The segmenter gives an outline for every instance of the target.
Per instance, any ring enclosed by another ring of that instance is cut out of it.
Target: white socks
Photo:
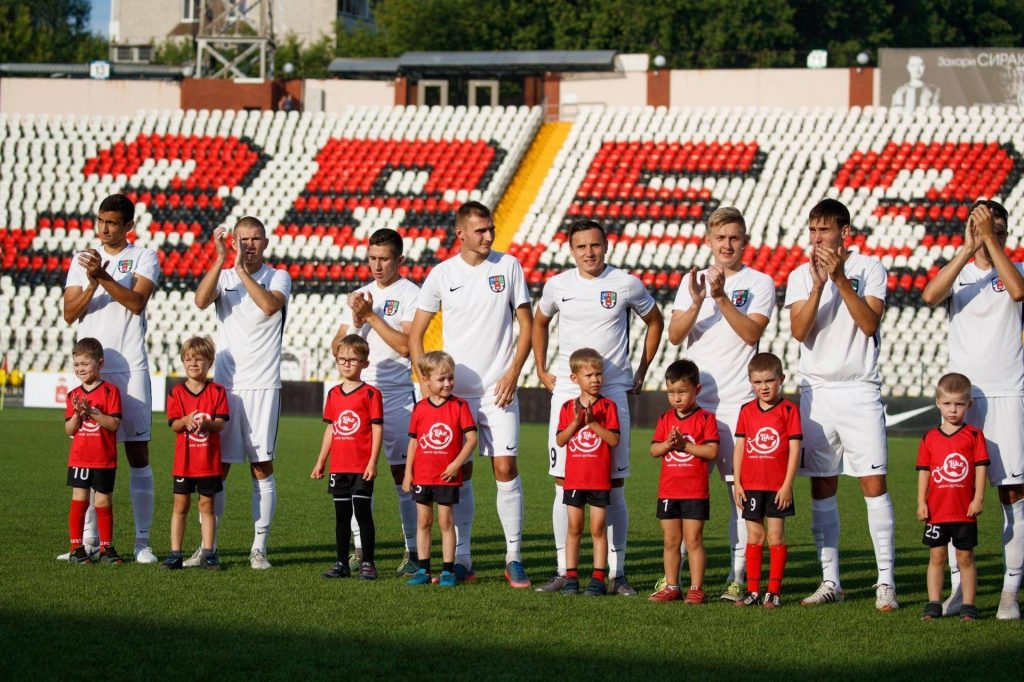
[[[839,571],[839,555],[838,546],[840,530],[840,523],[837,500],[835,496],[820,500],[811,499],[811,527],[822,568],[823,580],[833,582],[836,588],[840,588]],[[891,546],[891,527],[890,529],[890,548]]]
[[[867,509],[869,531],[873,543],[878,573],[877,584],[884,584],[895,588],[894,575],[894,536],[895,526],[893,506],[889,494],[885,493],[879,496],[864,498]]]
[[[401,485],[395,486],[398,497],[398,503],[400,515],[405,541],[405,548],[414,562],[417,558],[416,529],[417,519],[416,505],[411,493],[404,492]]]
[[[472,570],[471,547],[472,524],[475,513],[475,499],[472,481],[464,481],[460,489],[460,498],[458,503],[453,506],[453,513],[456,536],[455,562],[462,565],[468,570]]]
[[[97,548],[100,544],[94,504],[95,491],[90,489],[89,494],[89,505],[86,512],[83,533],[83,543]]]
[[[730,545],[731,563],[729,575],[727,579],[728,583],[737,582],[744,586],[745,581],[747,533],[746,521],[742,518],[740,509],[733,502],[730,506],[729,528],[728,528]],[[727,486],[730,500],[734,500],[733,483],[729,482]]]
[[[552,525],[555,544],[557,563],[557,571],[558,575],[564,576],[566,572],[566,556],[565,549],[567,534],[567,510],[563,500],[564,490],[563,486],[555,484],[555,495],[552,507]]]
[[[268,536],[275,512],[277,499],[274,475],[273,474],[264,479],[252,479],[252,513],[255,529],[252,550],[266,553]]]
[[[506,543],[506,564],[513,561],[521,561],[521,546],[523,519],[523,494],[521,480],[519,476],[509,482],[496,481],[496,505],[499,519],[503,527]]]
[[[154,510],[154,483],[152,470],[150,465],[138,468],[130,467],[130,481],[129,490],[131,499],[135,526],[135,545],[150,546],[150,529],[152,525]]]
[[[948,563],[950,569],[951,585],[951,589],[950,594],[953,595],[961,586],[961,580],[960,571],[956,556],[956,549],[951,540],[947,545]]]
[[[613,579],[624,576],[628,525],[628,512],[625,501],[625,487],[612,487],[610,491],[610,500],[606,510],[606,518],[608,541],[608,576]]]
[[[1004,558],[1006,571],[1004,575],[1003,592],[1009,592],[1015,595],[1019,592],[1021,581],[1021,573],[1024,568],[1024,500],[1020,500],[1012,504],[1002,506],[1004,514],[1004,524],[1002,538],[1004,545]]]

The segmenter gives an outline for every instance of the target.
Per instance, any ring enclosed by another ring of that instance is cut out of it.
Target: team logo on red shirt
[[[991,281],[992,287],[995,292],[1000,293],[1006,291],[1005,285],[999,277],[997,277]]]
[[[667,453],[664,458],[667,463],[676,464],[683,464],[692,461],[695,456],[681,451],[674,451],[674,450]],[[695,443],[694,438],[688,434],[683,434],[683,439],[691,443]]]
[[[947,455],[941,467],[933,470],[931,473],[932,479],[936,484],[949,483],[953,484],[963,482],[967,477],[970,470],[970,465],[967,457],[959,453],[952,453]]]
[[[748,302],[749,296],[749,289],[744,289],[740,290],[737,290],[732,293],[731,301],[735,307],[743,307]]]
[[[610,309],[616,305],[617,301],[617,292],[611,291],[600,291],[600,302],[603,307]]]
[[[334,435],[341,437],[346,437],[354,435],[361,426],[361,420],[357,413],[351,410],[343,410],[334,421],[332,427]]]
[[[91,418],[85,418],[81,420],[80,426],[80,430],[84,431],[88,433],[92,433],[97,432],[100,428],[98,422]]]
[[[390,299],[385,301],[383,308],[383,312],[385,316],[392,316],[398,311],[399,307],[399,301]]]
[[[775,451],[779,445],[780,437],[777,431],[770,427],[763,427],[751,438],[747,438],[746,447],[746,451],[753,454],[766,455]]]
[[[118,266],[118,271],[121,273],[126,273],[131,271],[134,260],[129,259],[119,261]]]
[[[497,292],[502,292],[505,288],[506,281],[504,275],[498,275],[494,276],[490,276],[488,279],[489,285],[492,291]]]
[[[205,444],[208,440],[209,436],[208,432],[196,430],[188,434],[189,441],[201,444]],[[209,414],[197,411],[193,416],[193,420],[196,422],[207,421],[212,421],[212,417]]]
[[[446,424],[439,422],[431,426],[419,439],[420,448],[440,450],[445,448],[452,442],[454,435],[452,428]]]
[[[584,426],[573,436],[572,441],[576,452],[587,454],[594,452],[600,447],[601,441],[600,437],[588,427]]]

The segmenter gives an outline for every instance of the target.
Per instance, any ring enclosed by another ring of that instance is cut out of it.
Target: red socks
[[[96,507],[97,527],[100,540],[100,546],[103,550],[112,543],[113,521],[112,507]]]
[[[768,591],[774,594],[780,594],[787,556],[787,545],[776,545],[770,547],[770,574],[768,587]]]
[[[759,544],[754,544],[748,543],[746,546],[746,561],[747,591],[752,593],[760,591],[761,576],[763,559],[763,546]]]
[[[607,574],[607,568],[597,568],[595,567],[592,574],[592,578],[602,581],[605,581]]]
[[[70,547],[72,552],[83,544],[83,536],[85,521],[85,517],[89,504],[87,500],[78,501],[72,499],[68,519],[68,524],[70,543]]]
[[[776,594],[780,594],[787,556],[787,545],[775,545],[769,547],[770,557],[770,571],[767,591]],[[763,546],[747,543],[746,551],[747,592],[759,592],[760,588],[763,558]]]

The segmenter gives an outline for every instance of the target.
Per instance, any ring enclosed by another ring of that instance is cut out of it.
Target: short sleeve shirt
[[[916,469],[931,472],[926,499],[929,513],[928,524],[950,523],[976,523],[976,519],[966,515],[975,490],[976,467],[990,464],[983,432],[972,425],[965,424],[953,434],[946,434],[938,428],[933,429],[925,434],[920,443]]]
[[[564,483],[564,488],[570,490],[610,490],[612,462],[610,446],[585,424],[573,436],[566,444],[565,449],[566,457]],[[616,403],[601,395],[590,408],[595,422],[611,432],[618,433],[620,426]],[[577,399],[564,402],[559,413],[558,428],[559,433],[568,427],[574,419],[578,408]]]
[[[175,456],[172,472],[175,477],[198,477],[221,476],[221,434],[217,432],[193,432],[183,431],[176,436]],[[208,420],[222,419],[226,421],[230,418],[226,390],[217,383],[207,381],[204,386],[198,393],[194,393],[183,383],[173,387],[167,401],[167,415],[169,424],[194,412],[197,418],[201,416]]]
[[[386,392],[412,389],[410,360],[392,349],[369,324],[353,327],[352,309],[343,303],[340,323],[349,327],[349,331],[366,339],[370,348],[369,365],[362,375],[364,380]],[[411,323],[416,313],[416,303],[420,289],[409,280],[402,278],[383,289],[374,281],[357,289],[356,293],[369,294],[372,300],[372,308],[376,315],[394,330],[401,331],[403,323]]]
[[[322,418],[331,425],[331,439],[329,473],[363,473],[375,454],[372,449],[372,424],[383,425],[383,404],[380,390],[366,382],[347,394],[339,384],[329,390]]]
[[[778,491],[784,483],[788,467],[791,441],[802,439],[802,435],[799,408],[790,401],[783,399],[767,409],[762,408],[757,400],[750,401],[743,406],[739,414],[735,435],[737,439],[743,439],[741,474],[740,483],[744,489],[758,491]]]
[[[73,434],[69,457],[68,466],[84,468],[117,468],[116,431],[111,431],[102,427],[92,418],[81,419],[78,430]],[[120,418],[122,416],[120,391],[113,383],[102,381],[91,390],[86,390],[83,385],[70,390],[66,399],[65,420],[71,419],[75,415],[74,402],[76,397],[83,398],[91,405],[97,408],[104,414]]]
[[[661,499],[709,499],[708,473],[709,469],[709,460],[679,451],[669,451],[661,460],[661,470],[657,497]],[[663,442],[668,439],[673,427],[678,428],[684,439],[698,445],[720,442],[716,419],[714,415],[698,407],[683,415],[672,409],[663,414],[658,420],[652,442]]]
[[[457,458],[463,447],[465,434],[477,429],[466,400],[452,396],[440,404],[435,406],[428,397],[418,401],[414,407],[409,427],[409,437],[416,439],[417,447],[413,464],[413,484],[420,485],[460,486],[462,482],[461,470],[454,481],[446,481],[439,476]]]
[[[99,340],[104,349],[104,374],[148,370],[148,360],[146,344],[147,318],[145,310],[137,316],[116,300],[101,286],[95,290],[77,330],[77,338],[93,337]],[[129,244],[116,255],[109,254],[100,247],[99,252],[106,271],[116,283],[128,289],[133,289],[137,278],[143,278],[157,285],[161,273],[155,251]],[[85,270],[77,263],[77,254],[72,259],[65,287],[88,288],[88,278]]]

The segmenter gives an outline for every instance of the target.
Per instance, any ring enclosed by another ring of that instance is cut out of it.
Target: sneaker
[[[271,564],[267,559],[265,552],[257,549],[251,550],[250,559],[251,568],[255,570],[266,570],[271,568]]]
[[[706,600],[705,592],[701,589],[692,587],[687,592],[686,596],[684,599],[684,603],[688,605],[697,605],[704,604]]]
[[[727,587],[725,591],[721,594],[720,599],[721,601],[736,602],[743,598],[742,591],[739,582],[733,581]]]
[[[1013,592],[1004,591],[1001,592],[996,618],[1000,620],[1013,620],[1020,619],[1020,609],[1017,600],[1017,594]]]
[[[102,549],[100,554],[99,563],[113,565],[121,565],[125,562],[117,552],[113,545],[107,545],[106,548]]]
[[[940,618],[943,616],[943,604],[937,601],[929,601],[924,606],[921,618],[924,621],[928,621]]]
[[[526,573],[521,561],[513,561],[506,564],[505,571],[505,577],[509,584],[513,588],[530,588],[531,582]]]
[[[592,577],[587,588],[583,594],[583,596],[592,597],[603,596],[607,594],[607,589],[605,581]]]
[[[357,576],[362,580],[376,580],[379,575],[375,566],[372,562],[362,562]]]
[[[218,571],[223,569],[219,561],[219,557],[215,554],[209,554],[206,558],[201,560],[199,566],[205,570]]]
[[[878,584],[874,586],[876,589],[876,609],[882,612],[888,612],[893,611],[899,608],[894,589],[893,587],[887,584]]]
[[[419,568],[415,574],[405,582],[408,585],[416,586],[423,585],[427,585],[431,584],[431,574],[422,568]]]
[[[360,569],[362,562],[362,553],[361,549],[357,549],[349,555],[348,564],[351,573],[357,573]]]
[[[322,577],[326,579],[346,578],[351,576],[351,572],[347,563],[339,561],[334,564],[330,569],[322,573]]]
[[[68,557],[67,561],[72,564],[91,564],[93,560],[92,559],[89,552],[85,547],[80,545],[73,551],[68,553]]]
[[[682,598],[682,591],[676,586],[666,586],[666,587],[649,596],[649,601],[656,603],[669,602],[683,599]]]
[[[179,570],[183,569],[183,558],[179,555],[170,555],[165,561],[160,564],[159,568],[166,570]]]
[[[824,580],[815,591],[815,592],[801,600],[800,604],[804,606],[809,606],[843,602],[845,598],[844,592],[835,586],[834,581]]]
[[[98,559],[99,553],[99,547],[96,545],[92,545],[87,543],[82,545],[84,547],[88,557],[92,560]],[[56,560],[61,561],[70,561],[71,552],[67,552],[56,556]]]
[[[454,569],[454,574],[458,583],[475,583],[477,579],[475,573],[472,569],[467,569],[464,565],[456,563]]]
[[[410,557],[407,552],[403,557],[402,561],[396,570],[396,575],[399,577],[405,577],[414,575],[418,569],[417,565]]]
[[[563,596],[573,596],[579,594],[579,583],[577,578],[564,578],[564,583],[560,590],[560,594]]]
[[[201,566],[202,558],[202,549],[198,547],[189,558],[184,560],[182,564],[184,568],[193,568]]]
[[[536,588],[535,591],[539,593],[551,593],[560,591],[566,584],[567,580],[565,576],[556,573],[544,584]]]
[[[963,603],[961,587],[959,585],[941,605],[942,609],[942,615],[944,616],[959,615]]]
[[[977,620],[979,617],[979,613],[977,607],[972,604],[963,604],[960,611],[960,617],[962,622],[969,622]]]
[[[762,607],[768,609],[774,609],[781,606],[780,598],[778,594],[770,592],[765,592],[762,603]]]
[[[443,588],[453,588],[457,586],[458,582],[455,573],[448,571],[442,571],[438,585]]]
[[[656,593],[664,589],[668,586],[667,577],[663,576],[656,582],[654,587],[655,593]]]
[[[145,564],[156,564],[160,561],[150,547],[145,545],[136,545],[134,549],[134,554],[136,563]]]
[[[628,582],[624,575],[614,578],[610,592],[612,595],[627,596],[636,596],[637,592]]]
[[[761,595],[757,592],[750,592],[745,597],[734,602],[733,607],[742,607],[757,606],[761,600]]]

